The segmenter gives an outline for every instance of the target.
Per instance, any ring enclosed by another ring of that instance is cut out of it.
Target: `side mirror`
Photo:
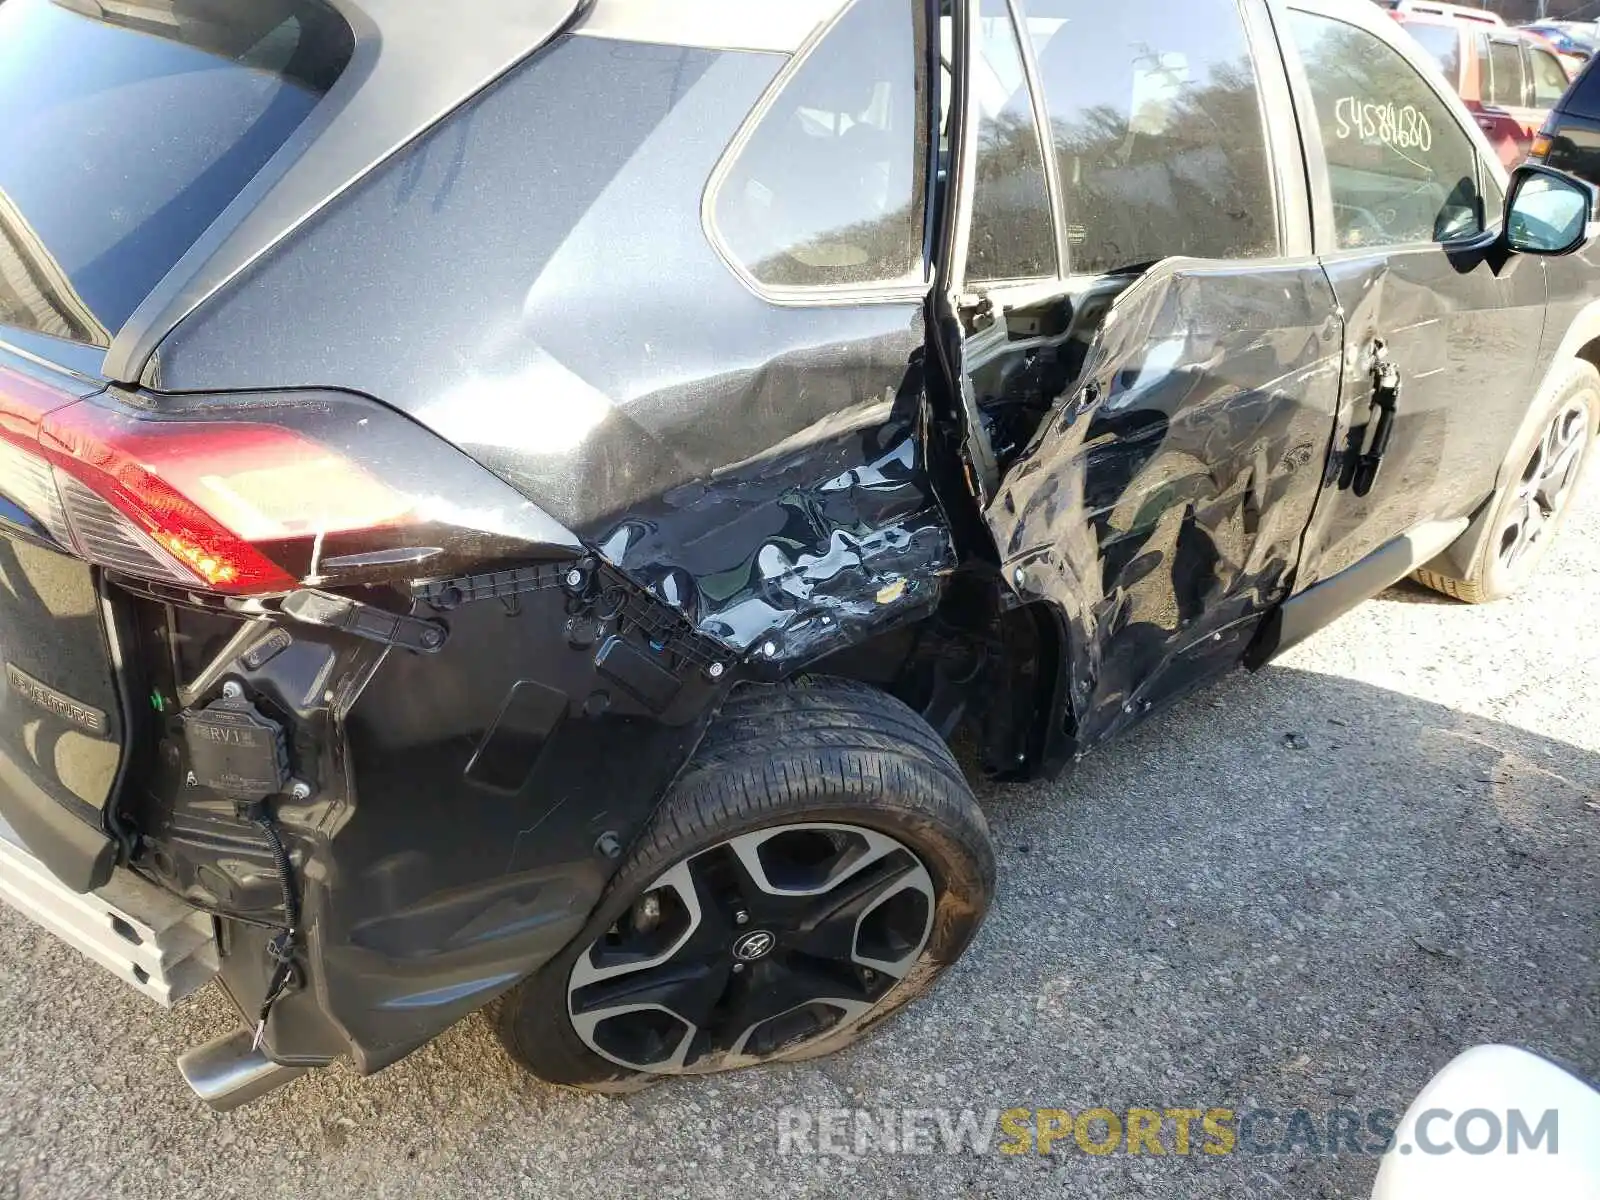
[[[1515,252],[1549,256],[1569,255],[1586,246],[1594,233],[1591,226],[1600,214],[1600,191],[1593,185],[1550,167],[1525,163],[1513,171],[1507,195],[1504,230],[1508,247]]]

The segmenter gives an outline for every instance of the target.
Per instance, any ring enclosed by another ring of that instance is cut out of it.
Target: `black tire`
[[[814,836],[817,827],[859,829],[897,843],[924,866],[936,900],[928,915],[923,891],[914,898],[924,939],[919,956],[911,944],[895,978],[879,975],[870,1008],[853,1016],[843,1009],[813,1037],[778,1044],[758,1061],[789,1061],[827,1054],[851,1044],[893,1011],[927,990],[942,971],[961,956],[985,916],[994,891],[995,862],[987,825],[960,770],[938,735],[910,708],[876,689],[847,680],[813,677],[788,683],[741,688],[733,694],[611,884],[591,921],[567,949],[505,996],[495,1017],[500,1037],[514,1058],[548,1082],[608,1092],[634,1091],[673,1073],[698,1073],[752,1064],[706,1052],[702,1061],[667,1070],[632,1070],[596,1052],[575,1027],[568,994],[580,956],[592,970],[591,948],[623,927],[634,937],[639,906],[659,914],[662,876],[723,855],[732,838]],[[759,970],[779,970],[780,950],[737,979],[752,989]],[[684,937],[712,924],[697,909]],[[860,938],[863,917],[857,917],[853,938]]]
[[[1526,586],[1556,537],[1593,450],[1596,431],[1600,426],[1600,371],[1585,360],[1573,360],[1552,377],[1537,404],[1540,413],[1508,459],[1514,466],[1493,502],[1482,546],[1464,576],[1427,568],[1414,572],[1414,578],[1429,588],[1466,603],[1484,603],[1507,597]],[[1513,531],[1520,510],[1528,504],[1529,473],[1538,471],[1546,439],[1557,422],[1571,413],[1575,431],[1580,424],[1577,414],[1581,413],[1581,440],[1566,486],[1560,490],[1559,500],[1541,521],[1536,539],[1517,538]]]

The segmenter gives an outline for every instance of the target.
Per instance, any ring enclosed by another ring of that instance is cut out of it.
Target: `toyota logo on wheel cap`
[[[756,930],[742,935],[733,945],[732,952],[736,959],[746,962],[761,958],[771,950],[775,943],[774,934],[764,930]]]

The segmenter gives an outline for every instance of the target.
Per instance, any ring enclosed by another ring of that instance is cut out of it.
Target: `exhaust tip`
[[[262,1097],[305,1073],[308,1068],[284,1066],[271,1061],[260,1050],[252,1049],[252,1034],[247,1030],[241,1030],[187,1051],[177,1059],[177,1065],[185,1081],[198,1098],[217,1111],[230,1111]]]

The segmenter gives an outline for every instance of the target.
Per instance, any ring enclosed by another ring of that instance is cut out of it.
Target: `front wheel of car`
[[[1494,499],[1484,543],[1464,577],[1425,568],[1416,572],[1418,582],[1467,603],[1482,603],[1509,596],[1527,584],[1550,547],[1572,503],[1591,453],[1600,416],[1600,371],[1586,361],[1573,360],[1547,385],[1540,403],[1540,415],[1511,460],[1517,465]]]
[[[986,823],[959,768],[937,733],[904,704],[874,689],[847,680],[815,678],[736,691],[613,882],[589,926],[564,951],[504,998],[498,1015],[499,1035],[515,1058],[545,1080],[603,1091],[630,1091],[659,1079],[818,1056],[846,1047],[884,1017],[923,992],[965,949],[988,910],[996,868]]]

